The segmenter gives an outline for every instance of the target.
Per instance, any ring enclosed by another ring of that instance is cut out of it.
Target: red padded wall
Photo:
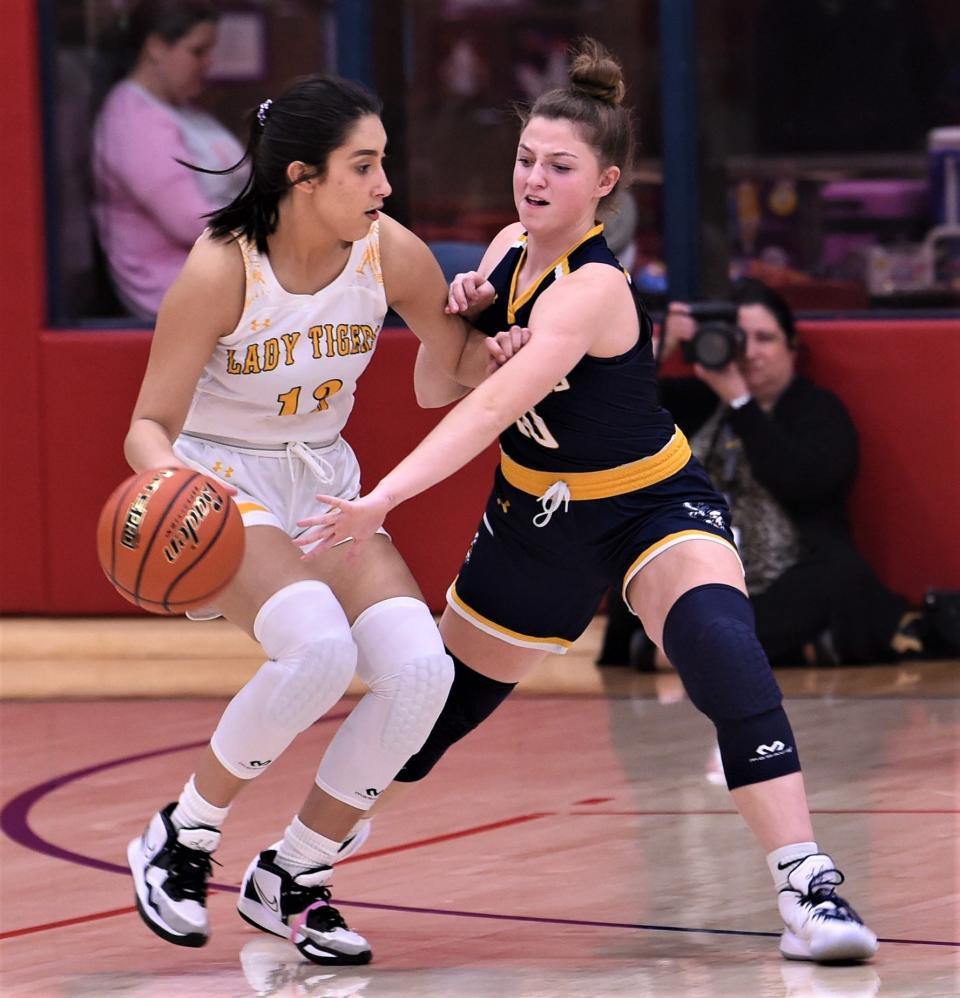
[[[98,568],[94,543],[95,527],[100,506],[115,485],[130,473],[122,456],[122,444],[149,350],[149,332],[47,332],[42,335],[43,391],[47,450],[50,454],[48,489],[41,503],[51,545],[50,599],[33,607],[39,613],[140,613],[110,588]],[[496,459],[494,446],[464,469],[423,496],[416,497],[391,514],[386,525],[434,609],[442,607],[446,588],[458,569],[482,509]],[[359,386],[357,404],[345,434],[360,459],[365,486],[372,486],[397,460],[414,447],[442,416],[443,410],[421,410],[415,402],[411,378],[418,340],[405,329],[387,329]]]
[[[845,320],[802,324],[803,367],[815,381],[833,389],[846,403],[859,433],[861,450],[858,476],[850,507],[855,536],[878,574],[893,588],[918,600],[928,586],[960,589],[960,536],[954,514],[960,507],[960,321],[891,320],[879,322]]]
[[[36,5],[31,3],[4,4],[3,30],[0,34],[0,63],[4,68],[3,96],[0,102],[0,135],[5,136],[3,160],[4,180],[0,200],[0,255],[7,263],[3,309],[0,316],[0,528],[0,610],[8,612],[29,611],[46,605],[46,552],[48,543],[42,511],[43,477],[39,398],[39,331],[43,323],[43,263],[42,162],[36,58]]]
[[[859,429],[862,445],[861,470],[851,509],[857,535],[871,562],[889,585],[917,599],[928,584],[960,589],[960,545],[951,512],[960,505],[960,403],[954,384],[960,365],[960,322],[849,322],[811,323],[803,326],[803,368],[843,397]],[[27,608],[41,613],[136,613],[104,581],[96,564],[93,536],[100,503],[127,472],[120,447],[150,346],[148,332],[47,332],[42,337],[44,436],[48,481],[41,508],[50,542],[50,597]],[[386,523],[434,609],[441,608],[446,586],[456,572],[483,506],[497,452],[494,446],[457,475],[393,512]],[[371,486],[436,423],[443,411],[418,409],[412,391],[412,368],[417,341],[407,330],[387,329],[359,386],[357,404],[346,434],[359,456],[366,486]]]

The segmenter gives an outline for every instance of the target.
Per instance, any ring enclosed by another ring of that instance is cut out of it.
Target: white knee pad
[[[352,631],[358,650],[358,674],[370,689],[340,728],[322,759],[317,776],[317,785],[333,797],[366,811],[413,753],[421,748],[444,704],[453,678],[453,662],[444,650],[442,639],[427,607],[418,599],[400,596],[372,605],[356,619]]]
[[[251,779],[264,770],[299,734],[322,716],[342,697],[356,669],[356,647],[352,639],[347,618],[328,586],[318,581],[308,580],[288,585],[269,598],[258,612],[253,631],[270,658],[235,696],[225,710],[211,740],[211,747],[224,768],[240,779]]]

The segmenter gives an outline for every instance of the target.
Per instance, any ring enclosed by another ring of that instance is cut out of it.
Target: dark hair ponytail
[[[287,175],[289,163],[301,161],[313,170],[299,179],[325,176],[330,153],[343,144],[350,129],[363,116],[380,114],[381,106],[376,96],[360,84],[329,75],[312,75],[295,80],[278,98],[263,104],[249,116],[249,135],[244,155],[235,165],[225,170],[208,170],[192,164],[183,164],[202,172],[220,174],[233,173],[249,162],[250,172],[246,184],[237,197],[226,206],[208,214],[212,237],[223,239],[239,234],[255,242],[261,252],[267,251],[267,238],[277,228],[280,200],[292,185]]]

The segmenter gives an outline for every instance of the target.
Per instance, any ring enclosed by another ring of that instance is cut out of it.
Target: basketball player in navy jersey
[[[488,334],[501,332],[503,366],[472,391],[453,382],[423,355],[418,363],[419,397],[438,405],[466,396],[416,449],[356,502],[321,495],[333,510],[302,522],[312,527],[299,542],[324,548],[349,536],[365,544],[391,509],[458,470],[499,436],[503,454],[489,501],[459,576],[450,587],[440,630],[457,669],[453,687],[431,735],[396,778],[410,783],[424,777],[448,747],[483,721],[547,652],[565,652],[591,621],[609,584],[617,583],[648,634],[673,662],[692,701],[715,724],[726,780],[739,810],[766,853],[785,927],[779,947],[786,958],[827,962],[870,958],[877,949],[876,937],[836,892],[843,876],[814,840],[796,743],[781,701],[781,693],[759,642],[725,503],[712,487],[668,413],[657,405],[650,319],[604,239],[597,211],[631,167],[633,142],[620,65],[595,42],[586,39],[572,64],[569,86],[540,96],[523,124],[512,181],[519,220],[495,237],[476,272],[458,276],[450,287],[448,311],[463,315]]]

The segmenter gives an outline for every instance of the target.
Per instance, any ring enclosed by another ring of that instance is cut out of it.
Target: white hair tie
[[[261,128],[265,126],[266,119],[273,102],[272,99],[268,98],[260,103],[257,113],[257,118]]]

